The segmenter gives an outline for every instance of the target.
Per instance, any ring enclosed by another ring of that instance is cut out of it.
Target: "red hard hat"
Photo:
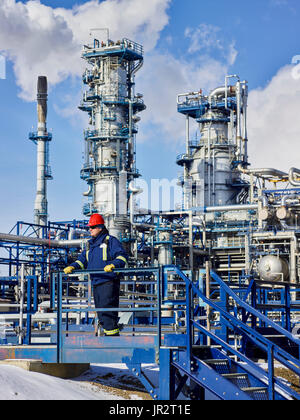
[[[104,225],[105,222],[104,221],[103,217],[99,214],[92,214],[94,215],[90,215],[92,216],[90,217],[88,226],[91,226]]]

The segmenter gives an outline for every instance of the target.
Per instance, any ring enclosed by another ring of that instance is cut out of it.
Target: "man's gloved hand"
[[[105,266],[104,269],[105,272],[112,272],[115,268],[116,267],[112,264]]]
[[[71,274],[75,269],[75,267],[71,266],[67,266],[69,267],[64,268],[64,273],[67,274]]]

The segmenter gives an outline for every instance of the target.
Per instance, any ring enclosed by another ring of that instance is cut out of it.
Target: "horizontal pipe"
[[[287,204],[287,200],[298,200],[298,202],[300,198],[298,194],[295,194],[291,195],[287,195],[282,198],[281,204],[282,206],[286,206]]]
[[[239,205],[233,205],[221,206],[207,207],[202,210],[207,213],[209,212],[228,211],[247,210],[257,210],[258,208],[258,204],[244,204],[246,205],[241,204]]]
[[[4,241],[11,242],[27,244],[46,246],[53,248],[65,248],[80,247],[84,243],[88,241],[88,239],[66,240],[67,241],[62,240],[56,241],[58,240],[51,240],[38,238],[34,238],[25,236],[0,233],[0,241]]]
[[[209,100],[211,103],[212,98],[216,96],[216,97],[221,96],[225,96],[227,92],[227,96],[234,96],[236,92],[236,87],[232,86],[228,86],[228,87],[223,86],[215,89],[209,94]]]
[[[270,176],[280,178],[287,178],[288,176],[288,174],[279,170],[272,168],[259,168],[247,169],[243,168],[241,164],[239,165],[238,166],[238,170],[243,173],[246,174],[253,174],[253,175],[262,177],[263,176]]]

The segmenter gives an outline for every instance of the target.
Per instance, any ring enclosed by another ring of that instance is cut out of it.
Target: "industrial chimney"
[[[39,76],[37,86],[37,107],[38,123],[37,132],[33,133],[30,133],[29,138],[31,140],[37,145],[37,187],[34,211],[34,223],[41,226],[46,226],[48,219],[47,185],[47,180],[52,179],[51,172],[49,165],[49,143],[52,139],[52,135],[47,132],[47,100],[48,96],[47,77],[43,76]]]

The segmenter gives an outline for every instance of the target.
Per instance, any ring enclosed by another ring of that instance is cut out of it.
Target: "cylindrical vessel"
[[[269,255],[262,257],[258,265],[257,269],[260,276],[262,280],[269,281],[283,281],[288,279],[289,273],[289,266],[286,260],[281,257],[274,255]]]

